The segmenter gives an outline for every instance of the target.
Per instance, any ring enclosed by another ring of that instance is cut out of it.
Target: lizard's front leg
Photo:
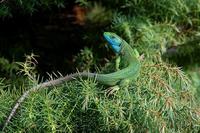
[[[120,64],[121,58],[122,57],[118,56],[115,61],[115,67],[116,71],[119,71],[120,69]]]

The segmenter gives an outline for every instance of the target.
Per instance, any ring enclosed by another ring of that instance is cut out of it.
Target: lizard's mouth
[[[104,37],[110,45],[111,47],[114,51],[114,52],[119,53],[121,49],[121,45],[122,41],[119,36],[114,33],[108,32],[104,32],[103,36],[104,34]]]

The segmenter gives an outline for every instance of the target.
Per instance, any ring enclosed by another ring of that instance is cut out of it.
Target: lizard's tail
[[[12,109],[9,115],[6,120],[2,129],[2,131],[4,131],[6,126],[7,126],[12,118],[15,114],[20,105],[22,104],[24,100],[28,97],[31,92],[34,92],[38,90],[46,88],[51,86],[55,86],[60,84],[64,82],[70,81],[76,79],[78,77],[90,77],[92,78],[96,76],[96,74],[94,73],[83,72],[79,73],[75,73],[53,80],[42,83],[24,92],[22,96],[18,99],[16,103]]]

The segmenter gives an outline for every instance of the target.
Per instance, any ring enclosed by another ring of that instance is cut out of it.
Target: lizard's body
[[[28,90],[20,97],[7,118],[2,130],[6,127],[15,113],[18,108],[24,100],[26,98],[27,98],[30,93],[46,87],[55,86],[67,81],[73,80],[77,77],[86,77],[95,78],[97,82],[98,82],[105,85],[112,86],[116,85],[120,85],[124,83],[123,81],[132,81],[136,79],[139,75],[140,67],[140,62],[135,52],[127,42],[114,33],[108,32],[104,32],[104,36],[112,48],[115,52],[115,53],[120,55],[122,63],[125,68],[122,69],[112,73],[106,74],[100,74],[84,72],[71,74],[57,79],[42,83]]]

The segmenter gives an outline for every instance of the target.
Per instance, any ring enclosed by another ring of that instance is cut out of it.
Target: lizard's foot
[[[111,95],[119,90],[121,88],[117,85],[115,86],[109,87],[106,92],[106,95],[110,96]]]

